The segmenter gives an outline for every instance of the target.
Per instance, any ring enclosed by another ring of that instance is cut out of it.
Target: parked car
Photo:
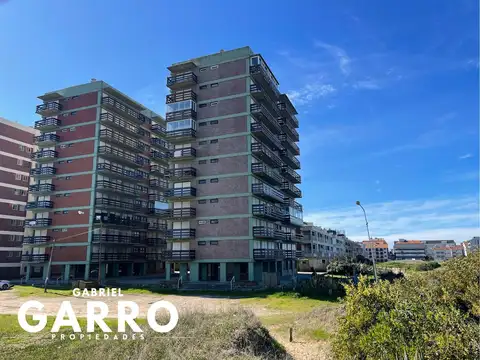
[[[14,286],[7,280],[0,280],[0,289],[3,290],[7,290],[12,287]]]

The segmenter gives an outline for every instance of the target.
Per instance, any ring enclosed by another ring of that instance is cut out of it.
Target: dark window
[[[198,241],[198,245],[201,246],[202,246],[206,245],[206,241]]]
[[[218,105],[218,101],[213,101],[215,102],[211,102],[210,105],[211,106],[217,106]]]
[[[70,115],[74,115],[78,112],[74,111],[70,113]]]
[[[213,198],[215,199],[210,199],[210,203],[218,203],[218,198]]]
[[[57,215],[61,214],[63,212],[59,211],[55,211],[54,214]]]
[[[218,241],[210,241],[210,245],[218,245]]]
[[[218,183],[219,181],[219,179],[217,178],[212,178],[211,180],[210,178],[210,183]]]
[[[63,213],[63,214],[67,214],[70,212],[68,210],[64,210]]]
[[[207,223],[207,221],[205,220],[199,220],[198,223],[199,225],[203,225]]]
[[[70,130],[67,128],[63,129],[60,131],[64,132],[68,132]]]
[[[62,160],[63,161],[58,161],[58,164],[62,164],[66,162]]]
[[[69,180],[73,177],[69,176],[65,176],[67,177],[64,179]]]
[[[219,159],[210,159],[210,163],[218,163],[219,161]]]
[[[72,100],[77,98],[80,96],[72,96],[71,98]]]
[[[208,86],[207,85],[203,85],[198,88],[201,90],[206,89]]]
[[[72,163],[74,161],[72,160],[67,160],[67,163]]]
[[[197,124],[200,126],[205,126],[208,124],[206,122],[202,122],[202,123]]]
[[[64,197],[69,197],[70,195],[70,193],[66,193],[62,195],[64,195]]]
[[[211,219],[210,222],[210,224],[218,224],[219,220],[218,222],[218,219]]]
[[[206,200],[198,200],[198,204],[206,204]]]
[[[214,70],[218,68],[220,66],[218,65],[213,65],[209,68],[212,70]]]
[[[211,86],[211,88],[218,87],[219,85],[219,83],[213,83],[209,86]]]
[[[206,160],[199,160],[198,164],[206,164]]]
[[[218,139],[212,139],[214,140],[210,140],[210,142],[211,144],[218,143]]]
[[[200,140],[199,145],[206,145],[207,143],[207,141],[201,141]]]
[[[212,120],[214,121],[210,121],[210,123],[211,125],[216,124],[218,124],[218,120]]]
[[[207,104],[199,104],[199,108],[202,108],[207,107]]]
[[[204,68],[200,68],[199,71],[202,72],[206,71],[208,68],[206,67],[202,67]]]
[[[206,184],[206,180],[198,180],[198,184]]]
[[[62,197],[62,194],[56,194],[56,197]]]

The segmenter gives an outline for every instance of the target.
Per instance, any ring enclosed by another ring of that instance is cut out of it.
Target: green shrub
[[[432,262],[427,262],[419,264],[416,266],[416,270],[421,271],[428,271],[433,270],[442,266],[437,262],[435,261],[430,261]]]
[[[333,344],[333,349],[336,359],[382,360],[413,359],[419,358],[426,360],[477,359],[479,354],[480,306],[477,298],[480,293],[480,253],[466,258],[454,259],[446,262],[439,271],[414,273],[405,278],[393,282],[381,281],[373,285],[362,276],[357,287],[350,285],[346,285],[345,309],[346,313],[339,321],[339,329]]]

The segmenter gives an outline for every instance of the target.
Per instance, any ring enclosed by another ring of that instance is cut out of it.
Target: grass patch
[[[314,329],[316,330],[312,330],[310,334],[311,334],[312,339],[317,340],[327,340],[330,338],[330,334],[326,331],[322,329]]]
[[[13,286],[13,289],[8,291],[13,291],[17,296],[22,297],[47,297],[68,296],[72,296],[72,289],[64,287],[62,288],[47,288],[47,293],[45,293],[43,287],[25,286],[21,285]]]
[[[317,307],[331,304],[337,300],[326,300],[314,299],[300,296],[296,293],[290,293],[283,292],[263,296],[265,297],[253,297],[246,299],[241,299],[241,305],[249,305],[262,306],[272,310],[280,310],[294,312],[307,312]]]

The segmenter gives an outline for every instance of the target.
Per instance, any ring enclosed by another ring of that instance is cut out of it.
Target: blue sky
[[[0,0],[0,116],[31,125],[37,118],[33,112],[39,94],[98,78],[107,82],[159,112],[164,113],[166,65],[189,58],[248,45],[263,55],[281,83],[281,90],[290,94],[299,112],[305,218],[326,227],[344,228],[349,236],[359,240],[364,238],[365,231],[361,210],[354,205],[356,199],[363,201],[369,215],[372,235],[393,240],[399,238],[443,238],[463,240],[479,234],[478,201],[479,166],[478,91],[478,0],[372,1],[302,1],[302,7],[285,0],[246,2],[187,1],[67,0]]]

